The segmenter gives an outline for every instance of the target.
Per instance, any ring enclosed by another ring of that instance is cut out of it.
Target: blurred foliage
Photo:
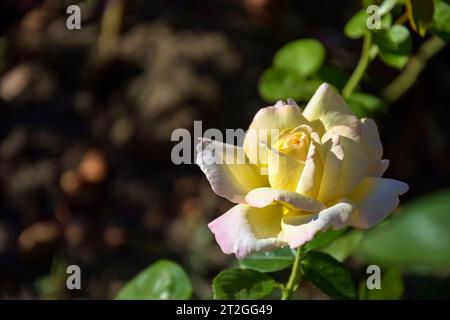
[[[393,68],[403,70],[410,59],[413,52],[413,42],[409,29],[403,24],[407,18],[413,31],[424,37],[431,26],[431,32],[447,40],[450,23],[450,6],[442,0],[410,0],[404,1],[384,0],[375,12],[371,12],[368,7],[372,2],[364,3],[365,7],[354,14],[345,25],[343,32],[349,39],[358,39],[366,37],[367,48],[363,50],[359,63],[350,79],[341,75],[345,72],[336,68],[322,68],[325,61],[325,50],[317,40],[311,39],[301,39],[288,43],[275,53],[273,66],[264,73],[260,79],[259,86],[260,96],[271,103],[280,99],[292,98],[305,103],[321,82],[329,82],[343,93],[353,111],[360,117],[370,116],[378,112],[386,110],[386,103],[375,95],[371,95],[364,92],[353,92],[363,77],[370,62],[378,56],[383,63]],[[403,11],[402,15],[393,17],[393,11],[398,12],[398,6]],[[375,28],[369,30],[367,26],[370,20],[374,23]],[[379,20],[379,27],[375,26]]]
[[[425,36],[427,30],[431,24],[433,20],[434,10],[434,1],[424,0],[406,0],[406,5],[408,18],[411,26],[413,30],[417,32],[421,37]]]
[[[385,266],[391,266],[400,267],[404,270],[416,272],[448,272],[450,268],[450,191],[446,190],[415,199],[403,208],[401,215],[394,217],[384,224],[368,232],[363,238],[359,252],[367,261]]]
[[[189,278],[181,267],[177,264],[171,261],[163,260],[159,260],[140,273],[126,284],[117,295],[115,299],[124,300],[141,300],[152,299],[173,300],[190,299],[192,292],[192,287]]]
[[[361,281],[359,287],[359,291],[358,296],[360,300],[398,300],[402,298],[404,291],[404,285],[401,271],[396,268],[390,268],[385,271],[382,275],[381,279],[380,288],[376,289],[369,290],[365,280]]]

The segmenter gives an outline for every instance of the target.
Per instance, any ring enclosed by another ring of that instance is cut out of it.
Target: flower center
[[[310,133],[297,128],[290,130],[286,130],[281,133],[278,139],[272,146],[280,152],[290,156],[294,157],[298,160],[303,161],[306,159],[309,147],[310,141]]]

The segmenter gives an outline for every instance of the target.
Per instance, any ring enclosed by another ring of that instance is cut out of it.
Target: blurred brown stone
[[[104,240],[107,246],[114,249],[118,248],[124,245],[127,239],[127,235],[125,230],[122,227],[118,226],[108,226],[105,231],[104,234]]]
[[[61,238],[61,230],[58,224],[54,222],[50,221],[48,222],[38,222],[30,226],[23,230],[19,237],[18,243],[21,251],[26,254],[29,254],[33,253],[50,250]]]
[[[30,82],[32,74],[32,66],[25,64],[16,67],[6,73],[0,81],[0,98],[6,101],[10,101],[15,99],[17,97],[23,92]]]
[[[82,181],[90,183],[100,183],[106,178],[107,172],[107,167],[106,160],[104,154],[100,151],[96,150],[92,150],[85,153],[78,168],[78,172],[80,177]]]
[[[77,173],[74,169],[70,169],[62,174],[60,178],[60,186],[63,191],[68,195],[73,197],[77,195],[79,193],[81,186],[81,182],[79,177]]]

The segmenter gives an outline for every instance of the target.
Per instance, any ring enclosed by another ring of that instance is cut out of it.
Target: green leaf
[[[177,264],[168,260],[159,260],[140,273],[128,282],[120,291],[117,295],[115,299],[124,300],[136,300],[177,299],[188,299],[191,297],[192,289],[190,281],[183,269]]]
[[[336,230],[330,229],[330,230],[316,234],[313,240],[305,244],[303,249],[304,251],[305,252],[317,249],[331,242],[341,236],[346,230],[346,228],[342,228],[338,230]]]
[[[430,30],[433,34],[437,35],[445,41],[448,42],[450,41],[450,4],[443,1],[435,1],[435,10],[432,24]]]
[[[283,69],[296,71],[300,76],[305,77],[314,74],[319,69],[323,63],[325,58],[325,50],[319,41],[312,39],[302,39],[291,42],[287,44],[277,51],[274,57],[273,65],[278,68]]]
[[[433,20],[434,10],[434,1],[430,0],[407,0],[406,3],[408,18],[411,26],[413,30],[417,32],[420,36],[424,37],[428,28],[431,24]]]
[[[273,102],[282,99],[292,98],[299,101],[305,101],[310,99],[318,87],[320,86],[321,82],[316,80],[306,80],[300,77],[295,71],[276,68],[272,67],[264,72],[259,82],[259,93],[263,99],[269,102]]]
[[[364,9],[362,9],[355,13],[348,21],[345,25],[344,28],[344,33],[348,38],[355,39],[361,38],[363,36],[366,29],[366,23],[368,16],[368,15]]]
[[[378,46],[380,50],[380,57],[381,61],[387,65],[398,69],[402,69],[408,61],[412,50],[412,40],[409,31],[406,27],[400,25],[396,25],[388,30],[381,31],[374,34],[374,41]]]
[[[265,252],[255,253],[240,261],[241,266],[261,272],[273,272],[277,271],[282,270],[292,265],[295,257],[292,251],[289,247],[285,247],[276,250]]]
[[[398,55],[387,53],[380,52],[380,58],[382,62],[389,66],[400,70],[404,68],[404,67],[407,63],[409,59],[409,56]]]
[[[359,252],[367,261],[380,265],[389,266],[396,266],[414,272],[429,272],[450,269],[450,189],[424,196],[408,204],[402,211],[401,216],[395,216],[387,223],[368,232],[363,239]]]
[[[275,280],[263,273],[249,269],[228,269],[219,273],[213,280],[212,286],[214,295],[214,299],[221,300],[254,300],[261,299],[271,294],[275,285]]]
[[[388,29],[379,31],[374,33],[374,41],[377,45],[382,53],[388,53],[398,55],[402,55],[406,56],[411,54],[412,48],[412,42],[409,30],[405,26],[399,25],[395,25]]]
[[[316,287],[323,292],[333,298],[338,299],[352,299],[356,298],[356,290],[350,274],[341,263],[325,253],[317,252],[308,252],[301,261],[301,269],[304,274],[306,279],[312,283]]]
[[[359,92],[354,92],[348,97],[347,101],[350,107],[357,116],[361,118],[379,111],[385,111],[385,104],[380,98],[365,93]]]
[[[317,75],[321,82],[324,82],[332,84],[338,91],[342,91],[350,76],[340,69],[331,65],[324,64],[317,72]]]
[[[359,287],[359,299],[364,300],[399,300],[403,296],[404,290],[404,284],[403,280],[402,275],[399,269],[395,268],[391,268],[384,273],[381,278],[381,289],[368,289],[367,286],[366,280],[361,281]]]
[[[347,258],[357,251],[358,248],[363,237],[363,231],[355,229],[345,234],[319,250],[330,255],[338,261],[343,262]]]
[[[362,38],[367,27],[367,21],[370,15],[363,9],[355,13],[349,20],[344,27],[344,33],[347,37],[351,39],[355,39]],[[381,19],[381,29],[386,29],[390,27],[392,23],[392,15],[387,11],[384,15],[380,13]],[[389,8],[387,7],[384,9],[386,10]],[[381,12],[381,8],[380,11]]]
[[[397,2],[397,0],[385,0],[380,7],[379,12],[379,13],[381,16],[385,15],[385,14],[390,12],[395,6]]]

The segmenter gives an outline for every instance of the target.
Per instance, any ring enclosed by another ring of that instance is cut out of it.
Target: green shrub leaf
[[[292,265],[295,257],[294,256],[291,249],[287,247],[282,248],[266,252],[261,252],[253,254],[244,259],[240,261],[241,266],[261,272],[273,272],[277,271],[282,270]]]
[[[249,269],[228,269],[219,273],[213,280],[212,288],[213,286],[214,299],[225,300],[254,300],[261,299],[271,294],[274,288],[275,280],[263,273]]]
[[[325,57],[325,50],[319,41],[312,39],[301,39],[289,43],[278,50],[274,57],[273,65],[280,69],[293,70],[303,77],[306,77],[315,73],[320,68],[324,61]]]
[[[379,111],[384,111],[386,106],[384,102],[380,98],[365,93],[359,92],[354,92],[348,97],[347,101],[350,107],[357,116],[361,118],[369,115]]]
[[[341,263],[325,253],[317,252],[308,252],[303,258],[301,262],[301,269],[304,274],[306,279],[312,283],[316,287],[323,292],[333,298],[338,299],[352,299],[356,298],[356,290],[350,274]]]
[[[432,25],[431,26],[430,31],[444,40],[444,41],[449,42],[450,40],[450,5],[444,1],[436,1],[435,8]]]
[[[420,36],[424,37],[428,28],[431,24],[433,19],[434,11],[434,1],[430,0],[406,0],[406,4],[408,17],[410,24],[413,30],[417,32]]]
[[[404,67],[407,63],[409,59],[409,56],[405,56],[392,54],[388,53],[384,53],[380,52],[380,58],[382,62],[389,66],[400,70],[404,68]]]
[[[128,282],[120,291],[117,295],[115,299],[124,300],[128,300],[135,299],[139,300],[172,299],[188,299],[191,297],[192,287],[189,279],[183,269],[177,263],[167,260],[159,260],[140,273]]]
[[[273,102],[282,99],[292,98],[299,101],[305,101],[310,99],[318,87],[320,86],[321,82],[317,80],[305,80],[294,71],[272,67],[264,72],[259,82],[259,93],[263,99],[269,102]]]
[[[344,27],[344,33],[347,37],[351,39],[355,39],[362,38],[367,27],[367,21],[370,15],[363,9],[355,13],[347,22]],[[387,29],[391,26],[392,22],[392,14],[388,13],[390,9],[387,5],[385,9],[382,13],[381,9],[380,7],[381,25],[381,29]]]
[[[382,53],[388,53],[398,55],[407,56],[411,54],[412,47],[412,43],[411,36],[409,30],[405,26],[399,25],[394,25],[389,29],[385,29],[378,31],[374,33],[374,41],[377,45]]]
[[[346,228],[342,228],[338,230],[335,230],[331,229],[324,232],[317,233],[314,238],[314,239],[309,242],[305,244],[303,249],[305,252],[317,249],[331,242],[341,236],[346,230]]]
[[[326,253],[330,255],[337,260],[341,262],[343,261],[357,251],[358,248],[363,237],[363,231],[355,229],[347,233],[325,246],[319,249],[320,251]]]

